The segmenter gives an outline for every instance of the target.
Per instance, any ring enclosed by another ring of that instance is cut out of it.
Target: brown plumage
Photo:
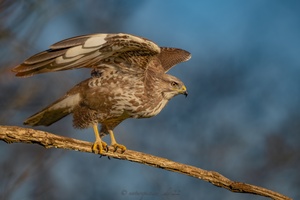
[[[111,139],[111,145],[117,148],[126,149],[126,147],[117,143],[112,130],[120,123],[127,118],[145,118],[157,115],[164,107],[171,98],[179,94],[187,95],[186,87],[179,79],[166,73],[170,68],[179,63],[187,60],[192,56],[186,51],[175,48],[160,47],[149,40],[128,34],[95,34],[71,38],[57,43],[51,46],[49,50],[42,52],[31,57],[15,68],[13,70],[17,76],[25,77],[41,73],[79,68],[83,67],[92,68],[92,76],[74,87],[61,98],[41,111],[28,118],[24,123],[33,126],[43,125],[48,126],[73,112],[73,124],[75,128],[84,128],[93,127],[95,132],[96,140],[92,149],[96,152],[107,148],[107,146],[100,137],[110,133]],[[97,128],[98,122],[102,125],[100,136]]]

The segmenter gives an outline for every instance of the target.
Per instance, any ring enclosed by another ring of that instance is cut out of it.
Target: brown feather
[[[67,94],[42,110],[28,118],[24,123],[26,125],[37,126],[41,125],[48,126],[52,124],[66,116],[72,112],[73,112],[74,107],[79,103],[80,99],[80,98],[79,94],[77,94],[71,95]]]
[[[102,63],[111,57],[116,57],[127,52],[143,52],[150,56],[160,53],[160,49],[156,44],[149,40],[128,34],[123,34],[97,34],[87,35],[70,38],[51,45],[50,49],[37,54],[24,61],[23,63],[13,69],[12,71],[16,72],[16,76],[29,76],[41,73],[79,68],[92,68]],[[88,60],[94,60],[91,64]]]
[[[166,72],[171,69],[175,65],[188,60],[191,58],[191,54],[188,52],[184,50],[176,48],[162,47],[161,48],[161,52],[158,56],[158,57],[160,60],[165,72]]]

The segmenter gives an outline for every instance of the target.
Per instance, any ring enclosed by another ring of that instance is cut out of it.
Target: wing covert
[[[191,54],[187,51],[181,49],[175,48],[165,47],[161,47],[161,52],[158,56],[158,58],[159,58],[163,68],[164,68],[165,73],[166,72],[172,68],[174,66],[179,63],[187,61],[191,58]]]
[[[37,54],[29,58],[13,69],[17,76],[25,77],[47,72],[66,70],[80,68],[92,68],[106,59],[112,56],[116,57],[127,52],[137,52],[133,55],[139,55],[138,51],[147,55],[152,56],[160,53],[160,47],[151,41],[147,39],[128,34],[118,33],[120,34],[94,34],[75,37],[60,41],[50,46],[50,49]]]

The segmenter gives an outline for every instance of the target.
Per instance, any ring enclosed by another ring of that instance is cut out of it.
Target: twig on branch
[[[213,184],[213,185],[227,189],[233,192],[244,193],[249,193],[267,197],[278,200],[286,200],[290,198],[278,193],[261,187],[245,183],[232,181],[217,172],[204,170],[196,167],[175,162],[167,159],[143,153],[130,150],[127,150],[123,153],[118,151],[114,152],[113,148],[109,148],[109,151],[102,154],[103,155],[118,159],[131,161],[175,172],[183,174],[203,180],[207,181]],[[71,138],[65,137],[42,131],[32,129],[13,126],[0,126],[0,139],[8,143],[35,143],[43,146],[46,148],[52,148],[52,147],[78,151],[92,153],[92,143]]]

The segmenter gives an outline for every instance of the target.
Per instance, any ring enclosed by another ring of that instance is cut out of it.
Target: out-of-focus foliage
[[[125,32],[148,38],[163,46],[171,46],[185,49],[191,52],[193,56],[189,62],[181,64],[170,71],[185,82],[189,91],[188,99],[176,97],[156,118],[124,121],[115,131],[117,140],[131,149],[160,156],[206,169],[217,171],[231,179],[266,187],[299,200],[300,176],[299,170],[300,164],[300,111],[300,56],[300,17],[298,1],[279,1],[267,0],[239,1],[235,0],[191,1],[156,0],[150,1],[133,0],[129,1],[109,1],[101,0],[73,1],[35,0],[19,1],[1,0],[0,5],[0,123],[4,125],[14,125],[21,126],[24,119],[55,100],[73,86],[89,76],[89,70],[77,70],[39,75],[27,78],[16,78],[11,71],[13,67],[31,55],[46,49],[53,43],[66,38],[79,35],[99,32]],[[9,145],[0,141],[0,199],[182,199],[265,199],[257,196],[232,193],[215,187],[205,182],[181,175],[132,163],[116,160],[110,160],[89,154],[51,149],[47,150],[35,145],[17,144]],[[70,116],[48,127],[36,127],[46,131],[90,141],[94,140],[92,130],[73,130]]]

